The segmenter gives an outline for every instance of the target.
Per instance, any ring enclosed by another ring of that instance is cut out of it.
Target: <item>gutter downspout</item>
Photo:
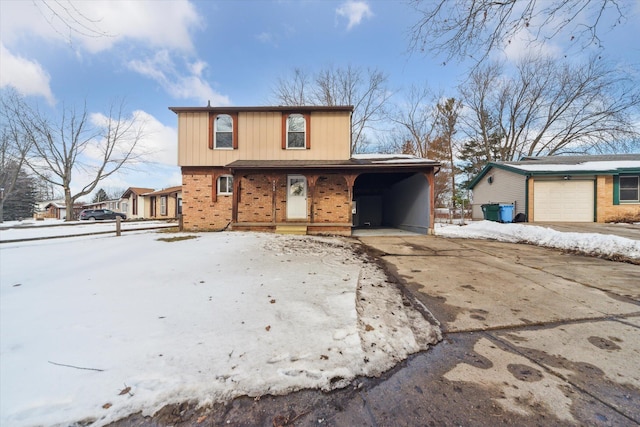
[[[525,214],[526,222],[530,222],[529,215],[529,180],[531,175],[527,173],[525,183]]]

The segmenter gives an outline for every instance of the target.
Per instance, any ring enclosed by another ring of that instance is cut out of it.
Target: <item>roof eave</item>
[[[351,112],[355,109],[352,105],[338,106],[314,106],[307,105],[303,106],[239,106],[217,107],[210,106],[198,107],[167,107],[176,114],[183,112],[276,112],[299,111],[303,112],[324,111],[340,111]]]
[[[507,171],[522,175],[529,175],[529,173],[520,169],[501,163],[493,162],[489,162],[483,169],[467,186],[468,190],[472,190],[492,168],[502,169]]]

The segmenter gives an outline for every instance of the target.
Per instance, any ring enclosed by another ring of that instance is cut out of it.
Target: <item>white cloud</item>
[[[274,37],[272,33],[268,32],[262,32],[256,36],[257,40],[265,44],[275,44],[274,41]]]
[[[370,18],[374,15],[367,2],[363,1],[356,1],[348,0],[336,9],[336,14],[343,17],[348,19],[347,31],[351,29],[355,26],[360,24],[363,18]]]
[[[551,41],[548,41],[543,44],[534,41],[533,35],[527,30],[523,30],[509,41],[503,52],[500,53],[510,62],[515,62],[531,54],[543,56],[558,57],[561,55],[562,49]]]
[[[41,96],[45,98],[49,104],[53,105],[55,100],[50,87],[50,76],[41,66],[38,62],[34,61],[15,55],[6,48],[5,45],[0,43],[0,89],[9,86],[14,88],[21,94],[27,96]]]
[[[136,110],[130,116],[121,118],[124,127],[131,125],[129,131],[121,136],[121,140],[112,157],[114,159],[126,153],[137,135],[141,135],[133,151],[133,160],[127,163],[118,171],[98,184],[97,188],[105,187],[122,188],[133,186],[138,186],[158,189],[175,185],[181,185],[180,168],[177,165],[177,130],[173,127],[165,126],[153,116],[143,110]],[[75,194],[85,185],[94,179],[96,169],[102,162],[102,156],[105,143],[104,139],[95,139],[84,149],[75,166],[73,174],[72,190]],[[105,128],[110,118],[100,112],[88,114],[90,125],[95,128]]]
[[[177,165],[177,132],[175,128],[164,125],[153,116],[143,110],[136,110],[127,118],[122,118],[123,127],[131,126],[127,134],[123,134],[120,143],[120,151],[124,153],[129,149],[131,143],[137,138],[137,143],[133,152],[134,157],[141,156],[142,163],[153,163],[167,165]],[[92,125],[99,128],[104,127],[108,124],[109,118],[102,113],[90,113],[90,120]],[[84,154],[95,159],[100,159],[102,151],[98,148],[105,141],[96,141],[96,146],[86,150]]]
[[[49,86],[49,75],[38,62],[19,57],[11,53],[13,46],[36,42],[46,50],[46,44],[69,43],[81,56],[84,51],[93,54],[116,49],[128,41],[137,49],[160,49],[152,60],[129,62],[129,68],[160,83],[167,92],[176,98],[194,98],[204,102],[209,100],[218,105],[227,105],[230,100],[214,91],[202,77],[207,62],[198,60],[186,65],[186,70],[177,70],[171,57],[173,52],[193,52],[193,43],[190,32],[201,27],[203,23],[193,4],[187,0],[178,0],[159,3],[151,1],[118,1],[98,0],[92,1],[44,0],[31,2],[23,1],[2,2],[2,12],[0,16],[0,36],[3,42],[2,53],[2,85],[13,85],[20,93],[42,95],[51,103],[55,101]],[[121,54],[127,55],[128,49],[120,49]]]
[[[3,2],[0,35],[5,43],[10,44],[22,37],[35,35],[48,41],[57,40],[80,46],[92,54],[110,49],[120,42],[128,39],[138,41],[152,47],[160,47],[187,51],[192,50],[193,46],[190,31],[204,25],[193,4],[186,0],[176,0],[159,4],[152,1],[113,1],[105,0],[83,1],[45,1],[25,2],[17,1]]]
[[[200,60],[186,64],[187,74],[178,70],[169,52],[165,50],[157,52],[152,58],[137,60],[133,60],[128,63],[128,67],[132,70],[151,78],[157,82],[172,96],[179,99],[196,99],[205,104],[210,101],[212,105],[220,106],[229,105],[230,101],[228,97],[213,90],[209,84],[202,75],[207,66],[206,62]]]

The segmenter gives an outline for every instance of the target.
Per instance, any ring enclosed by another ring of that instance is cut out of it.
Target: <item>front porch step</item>
[[[303,235],[307,234],[307,225],[277,225],[275,231],[276,234],[282,234]]]

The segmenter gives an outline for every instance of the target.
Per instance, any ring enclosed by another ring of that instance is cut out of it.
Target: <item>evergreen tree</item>
[[[3,210],[3,220],[17,220],[32,217],[35,211],[36,193],[35,179],[23,170],[18,172],[13,191],[5,194]],[[10,176],[17,166],[14,161],[6,165],[2,172],[3,176]],[[0,182],[0,186],[4,187],[5,182]]]
[[[474,139],[469,140],[464,143],[458,153],[458,158],[460,161],[458,165],[458,172],[463,177],[462,186],[466,188],[470,183],[482,170],[487,163],[491,161],[503,161],[500,144],[501,139],[498,133],[493,133],[489,139],[490,143],[488,147],[481,141]]]
[[[109,196],[103,188],[100,188],[96,194],[94,196],[92,200],[92,203],[96,203],[104,201],[109,200]]]

